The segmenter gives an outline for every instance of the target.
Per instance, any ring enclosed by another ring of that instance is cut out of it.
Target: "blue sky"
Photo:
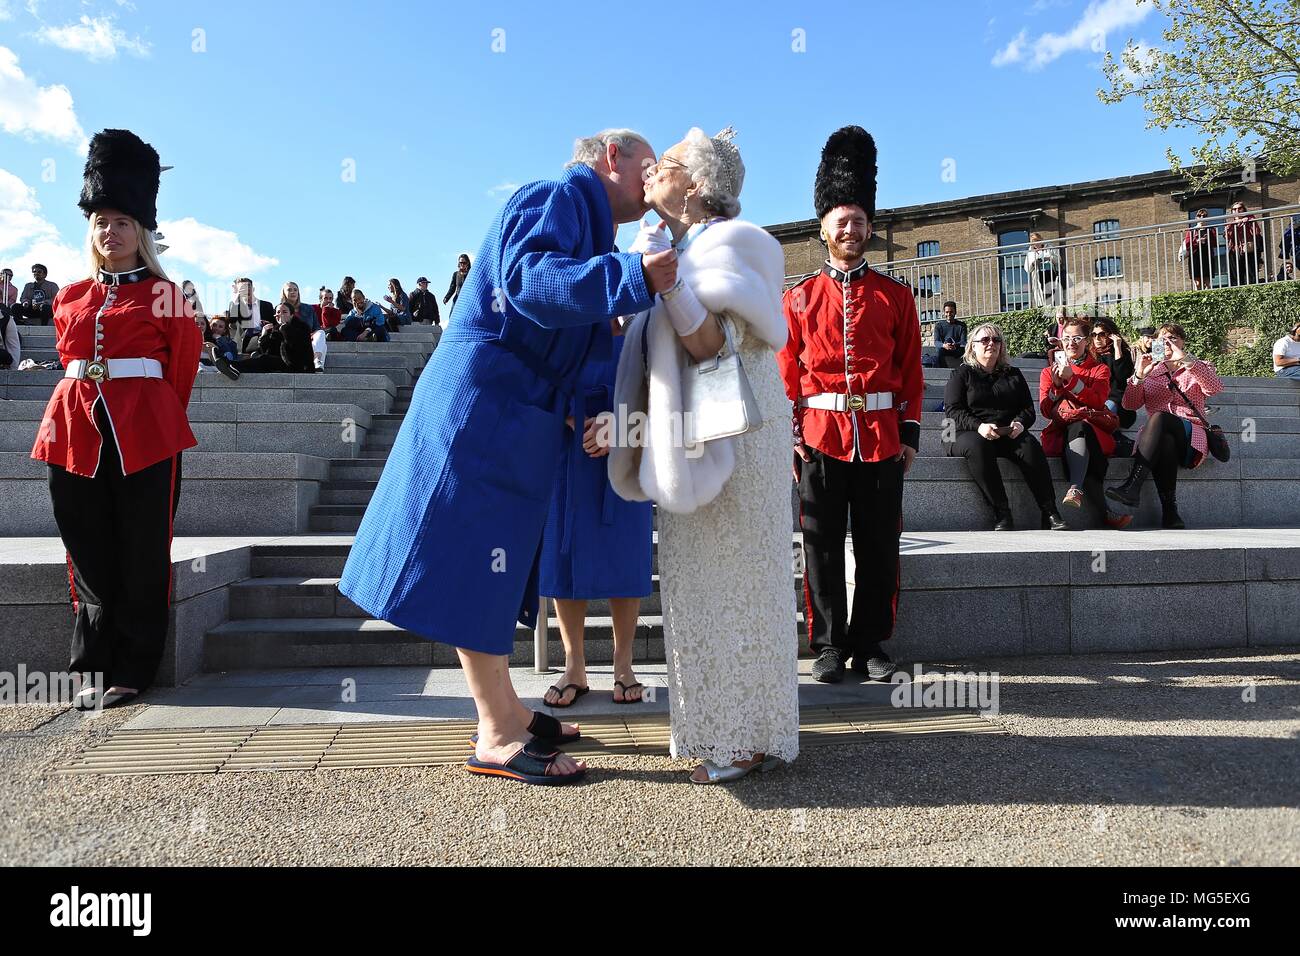
[[[891,206],[1148,171],[1165,167],[1165,147],[1185,148],[1188,140],[1147,130],[1140,105],[1099,103],[1101,48],[1119,51],[1128,39],[1160,43],[1160,14],[1132,0],[1036,0],[844,4],[775,2],[607,4],[496,2],[469,4],[276,0],[192,3],[185,0],[0,0],[0,260],[23,278],[33,257],[42,256],[60,284],[81,273],[85,222],[77,210],[84,138],[106,126],[130,127],[158,148],[166,165],[159,205],[171,277],[198,281],[209,309],[219,305],[233,276],[251,274],[263,298],[277,298],[281,282],[293,278],[313,301],[315,288],[352,273],[373,298],[393,274],[409,289],[422,273],[441,294],[460,250],[474,250],[511,185],[554,175],[569,156],[574,137],[611,125],[637,128],[662,150],[694,124],[711,133],[733,123],[747,168],[742,215],[764,225],[810,217],[812,179],[824,138],[839,125],[858,122],[875,135],[880,151],[879,206]]]

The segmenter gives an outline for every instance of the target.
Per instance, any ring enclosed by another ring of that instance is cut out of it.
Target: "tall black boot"
[[[1166,493],[1159,493],[1162,509],[1162,518],[1161,527],[1165,529],[1182,529],[1186,527],[1177,510],[1176,487],[1171,489]]]
[[[1139,454],[1135,454],[1132,467],[1128,478],[1118,486],[1106,490],[1106,496],[1115,501],[1119,502],[1132,509],[1139,507],[1141,488],[1151,473],[1149,465]]]
[[[994,506],[994,531],[1009,531],[1014,529],[1014,524],[1011,510],[1008,504],[1003,506]]]

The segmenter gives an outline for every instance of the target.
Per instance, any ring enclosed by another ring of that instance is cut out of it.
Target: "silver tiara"
[[[729,125],[709,139],[714,151],[720,162],[729,194],[734,198],[738,197],[743,184],[745,172],[738,148],[732,142],[737,133],[734,127]]]

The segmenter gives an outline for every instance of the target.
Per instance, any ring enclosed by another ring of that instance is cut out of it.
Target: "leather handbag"
[[[686,444],[691,445],[742,435],[761,426],[763,419],[739,355],[735,347],[729,326],[718,318],[725,340],[725,348],[712,358],[685,368],[682,382],[683,436]]]

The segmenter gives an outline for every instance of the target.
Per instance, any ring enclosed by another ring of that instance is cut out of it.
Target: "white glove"
[[[628,249],[628,253],[651,254],[671,248],[672,242],[672,237],[665,223],[661,222],[651,226],[648,215],[641,220],[637,236]]]
[[[680,278],[676,285],[666,293],[660,295],[672,326],[679,336],[687,336],[698,330],[707,318],[709,313],[699,301],[690,285]]]

